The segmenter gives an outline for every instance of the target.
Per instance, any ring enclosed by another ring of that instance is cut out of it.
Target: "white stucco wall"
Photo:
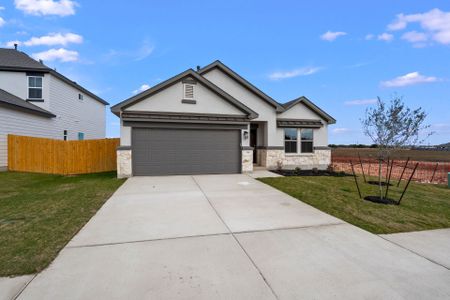
[[[298,103],[298,104],[286,111],[278,114],[278,118],[285,119],[308,119],[321,120],[324,125],[319,129],[314,128],[314,146],[328,146],[328,123],[317,114],[302,103]],[[278,128],[279,135],[281,135],[282,140],[283,138],[284,132],[283,128]]]
[[[259,117],[251,121],[263,121],[267,122],[267,126],[265,126],[264,139],[267,143],[268,146],[283,146],[283,141],[282,136],[280,137],[276,127],[276,111],[275,107],[271,105],[245,88],[239,83],[218,69],[214,69],[203,75],[206,78],[218,86],[232,96],[259,114]]]
[[[194,100],[196,100],[196,104],[192,104],[182,103],[183,95],[183,83],[179,82],[131,106],[126,108],[125,111],[145,111],[168,112],[195,113],[227,114],[243,116],[245,114],[242,111],[213,92],[208,88],[199,83],[194,85]]]

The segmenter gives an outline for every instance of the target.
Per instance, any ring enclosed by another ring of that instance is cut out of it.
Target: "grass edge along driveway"
[[[49,265],[61,250],[70,240],[89,220],[124,181],[116,178],[116,172],[111,172],[71,176],[10,172],[0,172],[0,276],[9,276],[29,274],[39,272]]]
[[[411,183],[400,205],[382,205],[359,199],[353,177],[349,176],[342,177],[322,176],[291,176],[293,177],[261,178],[259,180],[292,196],[320,210],[375,234],[382,234],[446,228],[450,227],[450,189],[442,185]],[[377,195],[377,186],[362,184],[362,179],[359,179],[363,197],[369,195]],[[398,189],[395,181],[394,186],[390,188],[389,197],[397,200],[405,184],[403,181]]]

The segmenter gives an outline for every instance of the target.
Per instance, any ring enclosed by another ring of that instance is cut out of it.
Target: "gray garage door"
[[[186,129],[164,129],[142,128],[132,128],[132,142],[133,146],[132,150],[133,172],[134,175],[164,175],[189,174],[234,173],[240,173],[240,130],[208,130]]]

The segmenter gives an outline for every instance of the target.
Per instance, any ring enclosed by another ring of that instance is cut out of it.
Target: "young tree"
[[[375,107],[369,107],[366,111],[364,119],[361,119],[364,134],[369,137],[378,148],[379,172],[378,176],[380,195],[380,199],[383,199],[383,191],[381,175],[381,169],[382,161],[389,157],[390,151],[407,146],[414,146],[423,142],[431,133],[421,140],[420,133],[431,126],[423,124],[427,115],[422,108],[413,110],[405,106],[402,97],[397,96],[392,98],[388,105],[379,98]]]

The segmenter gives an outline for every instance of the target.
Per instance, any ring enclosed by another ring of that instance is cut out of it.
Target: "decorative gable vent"
[[[184,84],[184,99],[194,99],[194,85],[190,84]]]

